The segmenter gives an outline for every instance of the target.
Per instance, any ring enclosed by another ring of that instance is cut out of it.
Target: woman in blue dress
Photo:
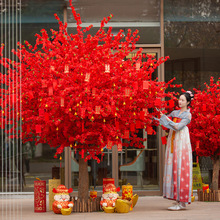
[[[192,176],[192,152],[189,131],[187,124],[189,124],[191,120],[191,116],[190,109],[188,108],[193,98],[193,94],[189,91],[188,91],[180,95],[178,103],[180,110],[174,110],[167,116],[161,113],[161,118],[159,119],[154,118],[159,121],[161,125],[165,126],[166,128],[170,129],[168,137],[166,150],[165,155],[165,163],[163,183],[163,196],[168,199],[175,200],[175,204],[167,209],[172,210],[181,210],[186,208],[186,204],[191,204]]]

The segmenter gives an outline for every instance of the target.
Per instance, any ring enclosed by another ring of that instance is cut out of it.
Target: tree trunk
[[[82,159],[80,155],[79,160],[79,179],[78,192],[78,196],[80,199],[84,199],[86,201],[88,200],[89,186],[89,181],[88,166],[87,161],[85,162],[83,157]]]
[[[212,183],[212,189],[214,190],[218,190],[218,186],[219,174],[219,162],[220,156],[218,156],[216,155],[212,157],[213,163],[213,168]]]

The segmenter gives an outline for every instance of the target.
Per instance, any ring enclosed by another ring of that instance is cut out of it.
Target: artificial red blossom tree
[[[1,83],[7,85],[10,91],[2,91],[15,97],[12,102],[22,102],[22,135],[23,141],[30,141],[34,137],[38,137],[37,143],[48,143],[51,147],[58,148],[55,157],[62,153],[64,147],[70,147],[78,150],[80,155],[79,164],[79,196],[84,198],[88,197],[88,179],[87,160],[92,159],[101,160],[96,156],[102,153],[103,146],[111,149],[114,144],[121,150],[123,144],[121,140],[126,138],[133,147],[143,148],[143,140],[137,136],[137,130],[146,129],[149,135],[156,132],[152,130],[151,122],[152,115],[158,116],[158,112],[149,113],[148,109],[161,108],[166,108],[169,104],[162,99],[166,97],[173,97],[172,93],[165,93],[166,88],[171,84],[173,80],[167,83],[152,79],[152,74],[157,67],[168,59],[168,57],[157,60],[152,56],[147,56],[147,61],[142,63],[142,58],[146,58],[142,53],[141,47],[132,59],[124,59],[135,49],[135,45],[139,38],[137,29],[133,34],[129,28],[126,37],[122,29],[115,37],[111,32],[113,28],[104,29],[105,24],[111,19],[112,15],[102,20],[100,28],[95,35],[85,35],[93,26],[82,29],[80,15],[75,12],[70,0],[72,12],[77,24],[77,34],[67,34],[67,24],[61,22],[57,15],[55,16],[59,23],[59,31],[51,30],[52,37],[43,29],[40,34],[36,34],[36,44],[32,46],[26,40],[25,45],[18,43],[19,49],[12,51],[19,59],[18,63],[2,57],[1,64],[8,68],[10,76],[20,77],[18,70],[22,69],[22,91],[18,91],[12,77],[7,81],[1,73]],[[16,123],[10,131],[17,128]],[[18,114],[15,109],[11,108],[14,113]],[[16,94],[21,92],[21,98]],[[4,120],[9,118],[3,115]],[[8,120],[3,123],[10,123]]]
[[[209,86],[206,82],[204,90],[195,90],[195,95],[194,100],[192,103],[192,107],[191,111],[192,115],[192,120],[189,126],[190,134],[192,145],[193,150],[196,151],[197,156],[204,156],[211,157],[213,162],[212,188],[218,191],[219,168],[220,150],[220,77],[215,83],[213,77],[211,77]]]

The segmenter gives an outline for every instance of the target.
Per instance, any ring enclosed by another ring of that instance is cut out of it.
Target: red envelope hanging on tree
[[[206,105],[204,103],[202,106],[202,111],[206,111]]]
[[[47,86],[47,82],[46,84],[47,80],[42,80],[42,88],[46,88]]]
[[[149,87],[149,82],[147,81],[143,81],[143,89],[148,89]]]
[[[92,88],[92,95],[94,96],[96,93],[96,88]]]
[[[145,116],[149,115],[148,114],[148,109],[146,108],[143,109],[144,115]]]
[[[54,66],[50,66],[50,72],[51,72],[55,71],[55,67]]]
[[[65,65],[64,69],[64,73],[69,73],[69,65]]]
[[[90,80],[90,73],[86,73],[85,80],[85,82],[89,82]]]
[[[156,98],[155,102],[155,106],[160,106],[161,104],[161,99],[157,98]]]
[[[153,133],[153,128],[151,126],[147,126],[147,133],[148,135],[152,135]]]
[[[138,82],[134,82],[133,84],[133,88],[135,91],[138,90]]]
[[[130,96],[130,90],[131,89],[127,88],[125,90],[125,96],[128,96],[126,97]]]
[[[130,125],[130,130],[131,132],[135,132],[135,125],[136,124],[132,123]]]
[[[86,109],[85,108],[81,108],[81,117],[84,118],[85,116],[85,111]]]
[[[129,130],[125,130],[123,138],[125,139],[129,139]]]
[[[36,125],[35,129],[36,127],[36,133],[41,133],[41,126],[40,125]]]
[[[27,133],[30,133],[30,125],[28,123],[27,128]]]
[[[171,98],[171,100],[169,100],[169,108],[173,108],[174,106],[174,102]]]
[[[142,111],[140,113],[140,119],[143,120],[144,120],[145,113],[146,112]]]
[[[53,88],[56,89],[57,87],[57,80],[53,80]]]
[[[115,124],[116,130],[119,130],[119,122],[117,121],[115,121]]]
[[[110,65],[109,64],[105,64],[105,71],[106,73],[110,73]]]
[[[112,149],[113,142],[112,141],[108,141],[107,144],[107,149]]]
[[[200,141],[196,141],[196,149],[200,149],[199,148]]]
[[[33,92],[31,90],[29,93],[29,98],[32,99],[34,98]]]
[[[49,114],[47,113],[44,114],[45,118],[45,121],[49,121]]]
[[[49,91],[49,96],[53,96],[53,87],[49,87],[48,90],[49,90],[48,93]]]
[[[95,109],[95,114],[100,114],[101,106],[96,106]]]
[[[64,98],[61,98],[61,107],[64,107]]]
[[[82,132],[84,132],[84,122],[82,122]]]
[[[118,149],[118,151],[122,151],[122,143],[118,143],[117,147]]]
[[[39,109],[39,116],[44,116],[44,109]]]
[[[141,129],[141,123],[138,119],[136,122],[136,127],[137,129]]]
[[[140,69],[140,62],[137,62],[136,65],[136,70],[139,71]]]

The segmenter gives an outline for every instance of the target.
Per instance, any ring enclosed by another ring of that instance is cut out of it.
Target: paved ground
[[[3,220],[53,220],[59,219],[60,220],[64,219],[65,220],[71,219],[72,220],[110,220],[114,219],[121,220],[140,220],[138,219],[147,220],[220,220],[220,202],[200,202],[196,201],[191,204],[187,206],[187,210],[181,211],[168,211],[167,207],[171,205],[173,201],[170,201],[158,196],[150,197],[140,197],[138,202],[133,211],[126,214],[122,214],[114,213],[110,214],[102,212],[84,213],[71,213],[71,215],[66,216],[55,214],[51,211],[48,211],[44,213],[34,213],[34,201],[33,196],[24,196],[26,197],[21,199],[14,197],[10,199],[10,195],[7,199],[5,197],[1,198],[0,196],[0,219]]]

